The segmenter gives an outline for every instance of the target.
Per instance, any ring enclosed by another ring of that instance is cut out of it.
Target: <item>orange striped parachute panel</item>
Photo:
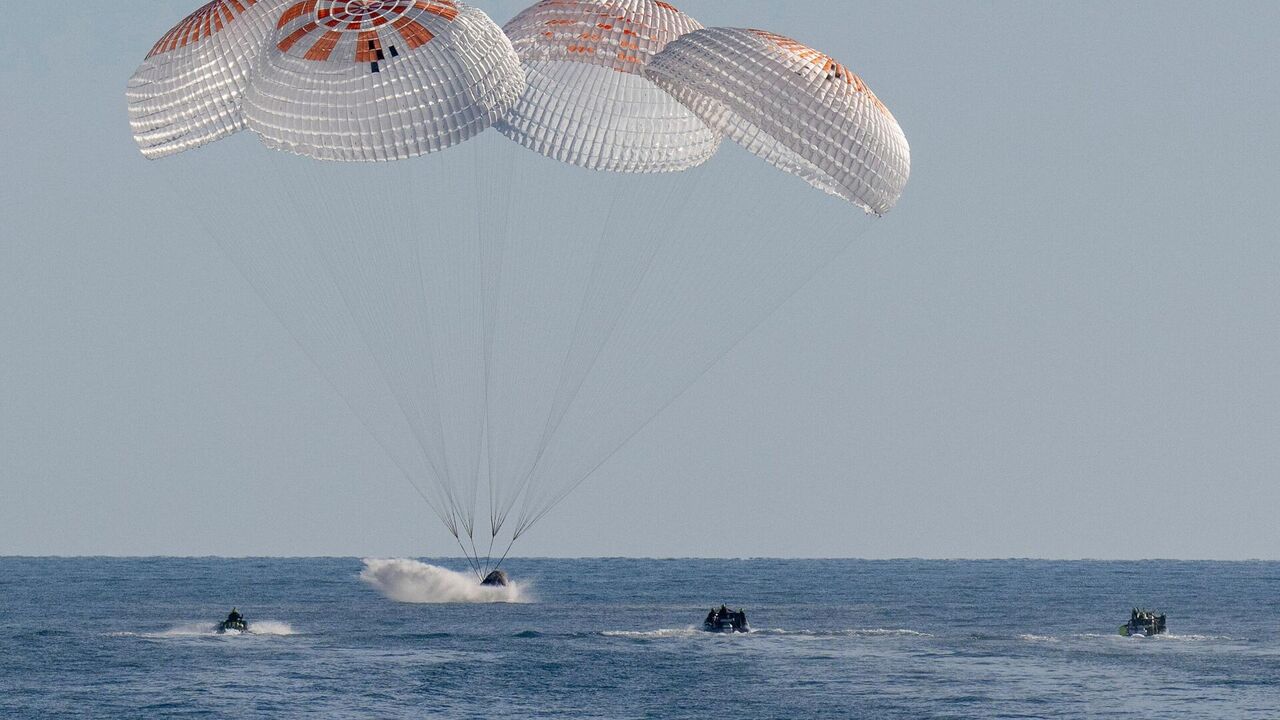
[[[720,139],[703,122],[643,76],[643,68],[656,53],[676,38],[703,26],[668,3],[651,0],[542,0],[520,13],[504,27],[524,66],[529,88],[498,128],[509,138],[543,155],[592,169],[631,172],[663,172],[684,170],[705,161],[717,150]]]
[[[898,122],[862,79],[832,58],[789,38],[760,30],[732,28],[710,28],[689,33],[666,47],[646,66],[647,77],[670,93],[713,128],[779,168],[802,178],[812,185],[879,215],[889,211],[899,199],[910,173],[910,148]]]
[[[156,159],[200,146],[242,130],[246,126],[238,105],[248,86],[254,63],[271,33],[280,12],[288,0],[212,0],[182,20],[158,39],[129,81],[126,92],[132,134],[144,156]]]
[[[248,125],[270,146],[320,159],[347,161],[369,161],[399,159],[425,154],[462,142],[491,125],[509,109],[525,87],[519,60],[502,30],[481,11],[451,0],[293,0],[281,13],[243,106]]]
[[[698,22],[669,4],[650,0],[543,0],[525,10],[503,27],[523,61],[558,59],[567,59],[571,56],[589,56],[586,60],[627,72],[634,72],[667,43],[683,34],[702,27]],[[574,57],[574,61],[582,61],[583,57]]]
[[[892,119],[892,115],[888,109],[865,84],[860,77],[830,57],[787,37],[762,30],[750,30],[756,35],[774,44],[785,52],[789,53],[801,62],[811,66],[821,73],[822,79],[830,81],[842,81],[854,87],[856,91],[865,94],[877,108]]]
[[[172,51],[208,37],[234,22],[235,18],[244,13],[259,0],[212,0],[185,18],[164,35],[152,48],[146,58]]]
[[[367,64],[369,72],[379,72],[389,59],[407,50],[414,50],[432,40],[436,34],[431,28],[441,22],[451,22],[459,16],[457,4],[450,0],[295,0],[281,15],[276,29],[284,34],[275,45],[277,49],[315,62],[346,61]],[[397,54],[390,55],[393,48]]]

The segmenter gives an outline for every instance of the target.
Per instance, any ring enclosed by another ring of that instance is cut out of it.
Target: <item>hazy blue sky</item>
[[[527,555],[675,555],[1280,558],[1280,209],[1280,66],[1275,55],[1276,3],[857,3],[687,0],[680,6],[706,24],[766,27],[825,50],[862,74],[899,119],[912,146],[912,178],[898,207],[694,386],[522,541]],[[449,554],[453,542],[404,485],[386,481],[391,465],[228,262],[205,238],[137,221],[168,197],[128,136],[124,83],[151,44],[196,3],[134,0],[128,3],[26,4],[0,36],[0,303],[0,554]],[[748,500],[735,511],[707,507],[692,488],[731,481]],[[476,2],[502,22],[519,4]],[[210,502],[223,491],[246,499],[232,508]],[[716,173],[754,173],[732,157]]]

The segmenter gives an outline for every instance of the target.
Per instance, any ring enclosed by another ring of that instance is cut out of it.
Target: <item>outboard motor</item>
[[[500,570],[494,570],[487,575],[481,582],[481,586],[493,586],[506,587],[508,584],[508,578],[504,571]]]

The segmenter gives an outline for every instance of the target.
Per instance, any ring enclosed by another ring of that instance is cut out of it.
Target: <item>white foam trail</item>
[[[814,630],[788,630],[780,628],[751,630],[747,633],[709,633],[690,626],[685,628],[667,628],[649,631],[603,631],[601,635],[609,637],[640,638],[707,637],[775,636],[780,637],[813,638],[860,637],[933,637],[929,634],[907,629],[849,629],[824,631]]]
[[[704,635],[711,637],[714,633],[705,633],[690,626],[685,628],[660,629],[651,631],[604,631],[600,634],[607,637],[640,638],[698,637]]]
[[[1148,637],[1134,636],[1140,639],[1161,642],[1198,642],[1231,641],[1235,639],[1227,636],[1192,634],[1185,635],[1169,633],[1165,633]]]
[[[858,628],[827,630],[817,630],[803,629],[791,630],[780,628],[752,630],[752,634],[803,637],[934,637],[930,634],[914,630],[899,628]]]
[[[165,638],[210,635],[215,635],[215,623],[191,623],[176,626],[163,631],[152,633],[141,633],[142,637]]]
[[[1167,633],[1148,637],[1143,635],[1124,636],[1117,633],[1077,633],[1065,637],[1030,634],[1021,634],[1017,636],[1019,640],[1030,642],[1051,643],[1060,643],[1064,641],[1078,640],[1115,642],[1120,643],[1141,641],[1158,642],[1178,642],[1229,641],[1234,639],[1228,636],[1215,636],[1194,634],[1182,635]]]
[[[408,559],[364,559],[365,567],[358,577],[394,601],[406,603],[519,603],[530,602],[528,586],[513,582],[504,587],[480,585],[475,576]]]
[[[259,621],[251,621],[248,630],[248,634],[255,635],[288,636],[297,634],[288,623],[278,621],[266,620]]]
[[[129,637],[139,637],[159,639],[208,636],[213,637],[232,637],[240,635],[284,636],[297,634],[288,623],[270,620],[251,621],[248,632],[244,633],[232,630],[222,634],[216,633],[216,623],[191,623],[179,625],[159,632],[145,633],[128,632],[112,633],[116,636]]]

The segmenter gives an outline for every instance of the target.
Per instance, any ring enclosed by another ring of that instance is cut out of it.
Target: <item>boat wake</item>
[[[926,633],[907,629],[861,628],[830,630],[791,630],[779,628],[765,629],[754,629],[746,633],[715,633],[707,632],[692,626],[682,628],[670,628],[647,631],[604,631],[599,634],[608,637],[633,638],[719,637],[742,637],[746,636],[765,637],[824,638],[834,638],[907,637],[934,637]]]
[[[1138,639],[1159,642],[1204,642],[1231,641],[1237,639],[1229,636],[1206,635],[1196,634],[1177,634],[1165,632],[1154,636],[1137,638]]]
[[[859,628],[832,630],[791,630],[776,628],[774,629],[764,629],[753,631],[757,634],[764,635],[792,636],[800,637],[934,637],[928,633],[902,628]]]
[[[1028,633],[1018,635],[1018,639],[1026,642],[1055,644],[1059,643],[1063,640],[1057,636],[1040,635]]]
[[[1102,640],[1108,642],[1142,641],[1151,642],[1197,642],[1230,641],[1235,639],[1227,636],[1204,635],[1198,634],[1176,634],[1167,632],[1158,635],[1125,637],[1118,634],[1096,633],[1081,633],[1064,636],[1029,634],[1023,634],[1016,636],[1019,640],[1036,643],[1057,644],[1067,641],[1095,641]]]
[[[359,578],[395,602],[425,604],[452,603],[522,603],[531,602],[528,586],[514,581],[505,586],[482,586],[474,576],[409,559],[365,559]]]
[[[252,621],[247,632],[242,633],[234,630],[221,634],[216,632],[217,623],[193,623],[178,625],[162,631],[154,632],[119,632],[110,634],[117,637],[138,637],[152,639],[163,639],[201,637],[234,637],[242,635],[251,636],[289,636],[298,634],[288,623],[268,620]]]
[[[643,639],[688,637],[713,636],[717,634],[702,631],[691,626],[683,628],[671,628],[646,631],[602,631],[600,635],[608,637]]]
[[[250,623],[247,635],[288,636],[297,634],[288,623],[268,620],[258,620]]]

